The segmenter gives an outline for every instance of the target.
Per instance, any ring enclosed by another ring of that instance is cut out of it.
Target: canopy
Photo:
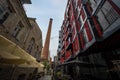
[[[17,59],[18,61],[18,56],[21,60],[25,60],[27,62],[35,62],[36,60],[36,59],[22,49],[17,45],[6,38],[0,35],[0,49],[0,54],[4,54],[0,57],[3,57],[7,59],[8,57],[11,61],[12,60],[16,58],[17,58],[16,61]],[[1,52],[2,50],[4,53]],[[13,58],[13,56],[14,56],[14,57]]]
[[[38,65],[32,62],[33,63],[26,63],[18,65],[18,67],[31,68],[38,68]]]
[[[11,64],[21,64],[25,62],[25,60],[21,59],[21,58],[8,53],[4,51],[0,50],[0,63]]]
[[[39,67],[45,68],[43,67],[45,66],[41,63],[38,63]]]
[[[20,57],[28,62],[36,62],[36,59],[26,52],[18,46],[16,46],[12,54]]]
[[[17,64],[18,67],[24,67],[29,68],[27,67],[32,68],[38,68],[38,72],[39,72],[43,71],[44,65],[40,63],[37,62],[36,59],[29,54],[17,45],[6,38],[0,35],[0,63]]]

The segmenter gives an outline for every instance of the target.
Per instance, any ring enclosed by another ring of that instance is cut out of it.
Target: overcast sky
[[[52,58],[55,54],[56,56],[58,46],[58,42],[59,32],[61,26],[64,18],[64,14],[67,2],[67,0],[31,0],[32,2],[32,4],[27,5],[29,4],[24,5],[25,7],[26,12],[28,17],[32,17],[37,19],[36,20],[39,26],[42,31],[43,41],[43,46],[44,44],[44,43],[48,27],[49,19],[52,18],[53,18],[52,30],[51,34],[50,49],[51,56]]]

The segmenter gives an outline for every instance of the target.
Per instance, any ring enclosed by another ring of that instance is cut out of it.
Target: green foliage
[[[61,76],[61,72],[59,70],[56,74],[57,76]]]
[[[43,68],[46,68],[48,64],[48,62],[46,61],[44,61],[43,64],[45,67]]]
[[[43,64],[45,67],[44,68],[48,70],[50,69],[50,66],[48,61],[44,61]]]

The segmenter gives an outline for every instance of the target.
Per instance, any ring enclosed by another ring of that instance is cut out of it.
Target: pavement
[[[37,80],[52,80],[51,77],[51,75],[46,75],[44,76]]]

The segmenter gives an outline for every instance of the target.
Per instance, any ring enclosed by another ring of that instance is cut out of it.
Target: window
[[[1,0],[0,3],[0,23],[2,24],[8,17],[10,13],[10,10],[8,8],[8,4],[6,0]]]
[[[84,42],[85,43],[87,43],[89,41],[88,38],[87,33],[85,28],[84,27],[82,31]]]
[[[75,51],[79,50],[79,43],[77,35],[75,38],[75,45],[74,48],[75,46]]]
[[[82,21],[84,21],[86,17],[84,10],[84,8],[82,8],[81,11],[81,15]]]
[[[95,2],[96,3],[97,3],[101,0],[94,0]]]
[[[116,5],[120,8],[120,0],[112,0]]]
[[[79,16],[80,14],[80,7],[78,5],[77,10]]]
[[[30,54],[32,50],[32,48],[33,48],[35,43],[35,39],[33,38],[32,38],[29,43],[29,45],[27,49]]]
[[[84,27],[86,31],[87,36],[89,41],[91,41],[93,37],[91,32],[90,27],[87,21],[86,21],[84,25]]]
[[[110,24],[114,22],[114,21],[120,17],[110,4],[110,3],[107,2],[109,1],[106,1],[102,8],[102,11],[104,15]]]
[[[90,0],[90,3],[93,10],[97,7],[97,3],[93,0]]]
[[[22,25],[21,27],[20,22],[15,28],[12,35],[15,37],[17,37],[20,32],[22,28]]]
[[[98,13],[97,16],[98,16],[98,20],[104,32],[107,28],[109,28],[110,25],[114,23],[114,21],[116,21],[120,16],[118,14],[112,7],[108,1],[106,1],[101,9]]]
[[[37,46],[36,51],[34,56],[35,58],[39,59],[39,46]]]
[[[98,16],[98,20],[104,32],[106,29],[109,25],[108,21],[106,19],[101,11],[99,11],[97,15]]]
[[[34,28],[35,25],[31,23],[32,28]]]
[[[81,17],[78,18],[78,20],[81,28],[82,24]]]
[[[36,51],[34,57],[38,59],[38,51]]]
[[[77,7],[78,3],[77,5],[78,1],[79,0],[75,0],[75,5],[76,9]]]

